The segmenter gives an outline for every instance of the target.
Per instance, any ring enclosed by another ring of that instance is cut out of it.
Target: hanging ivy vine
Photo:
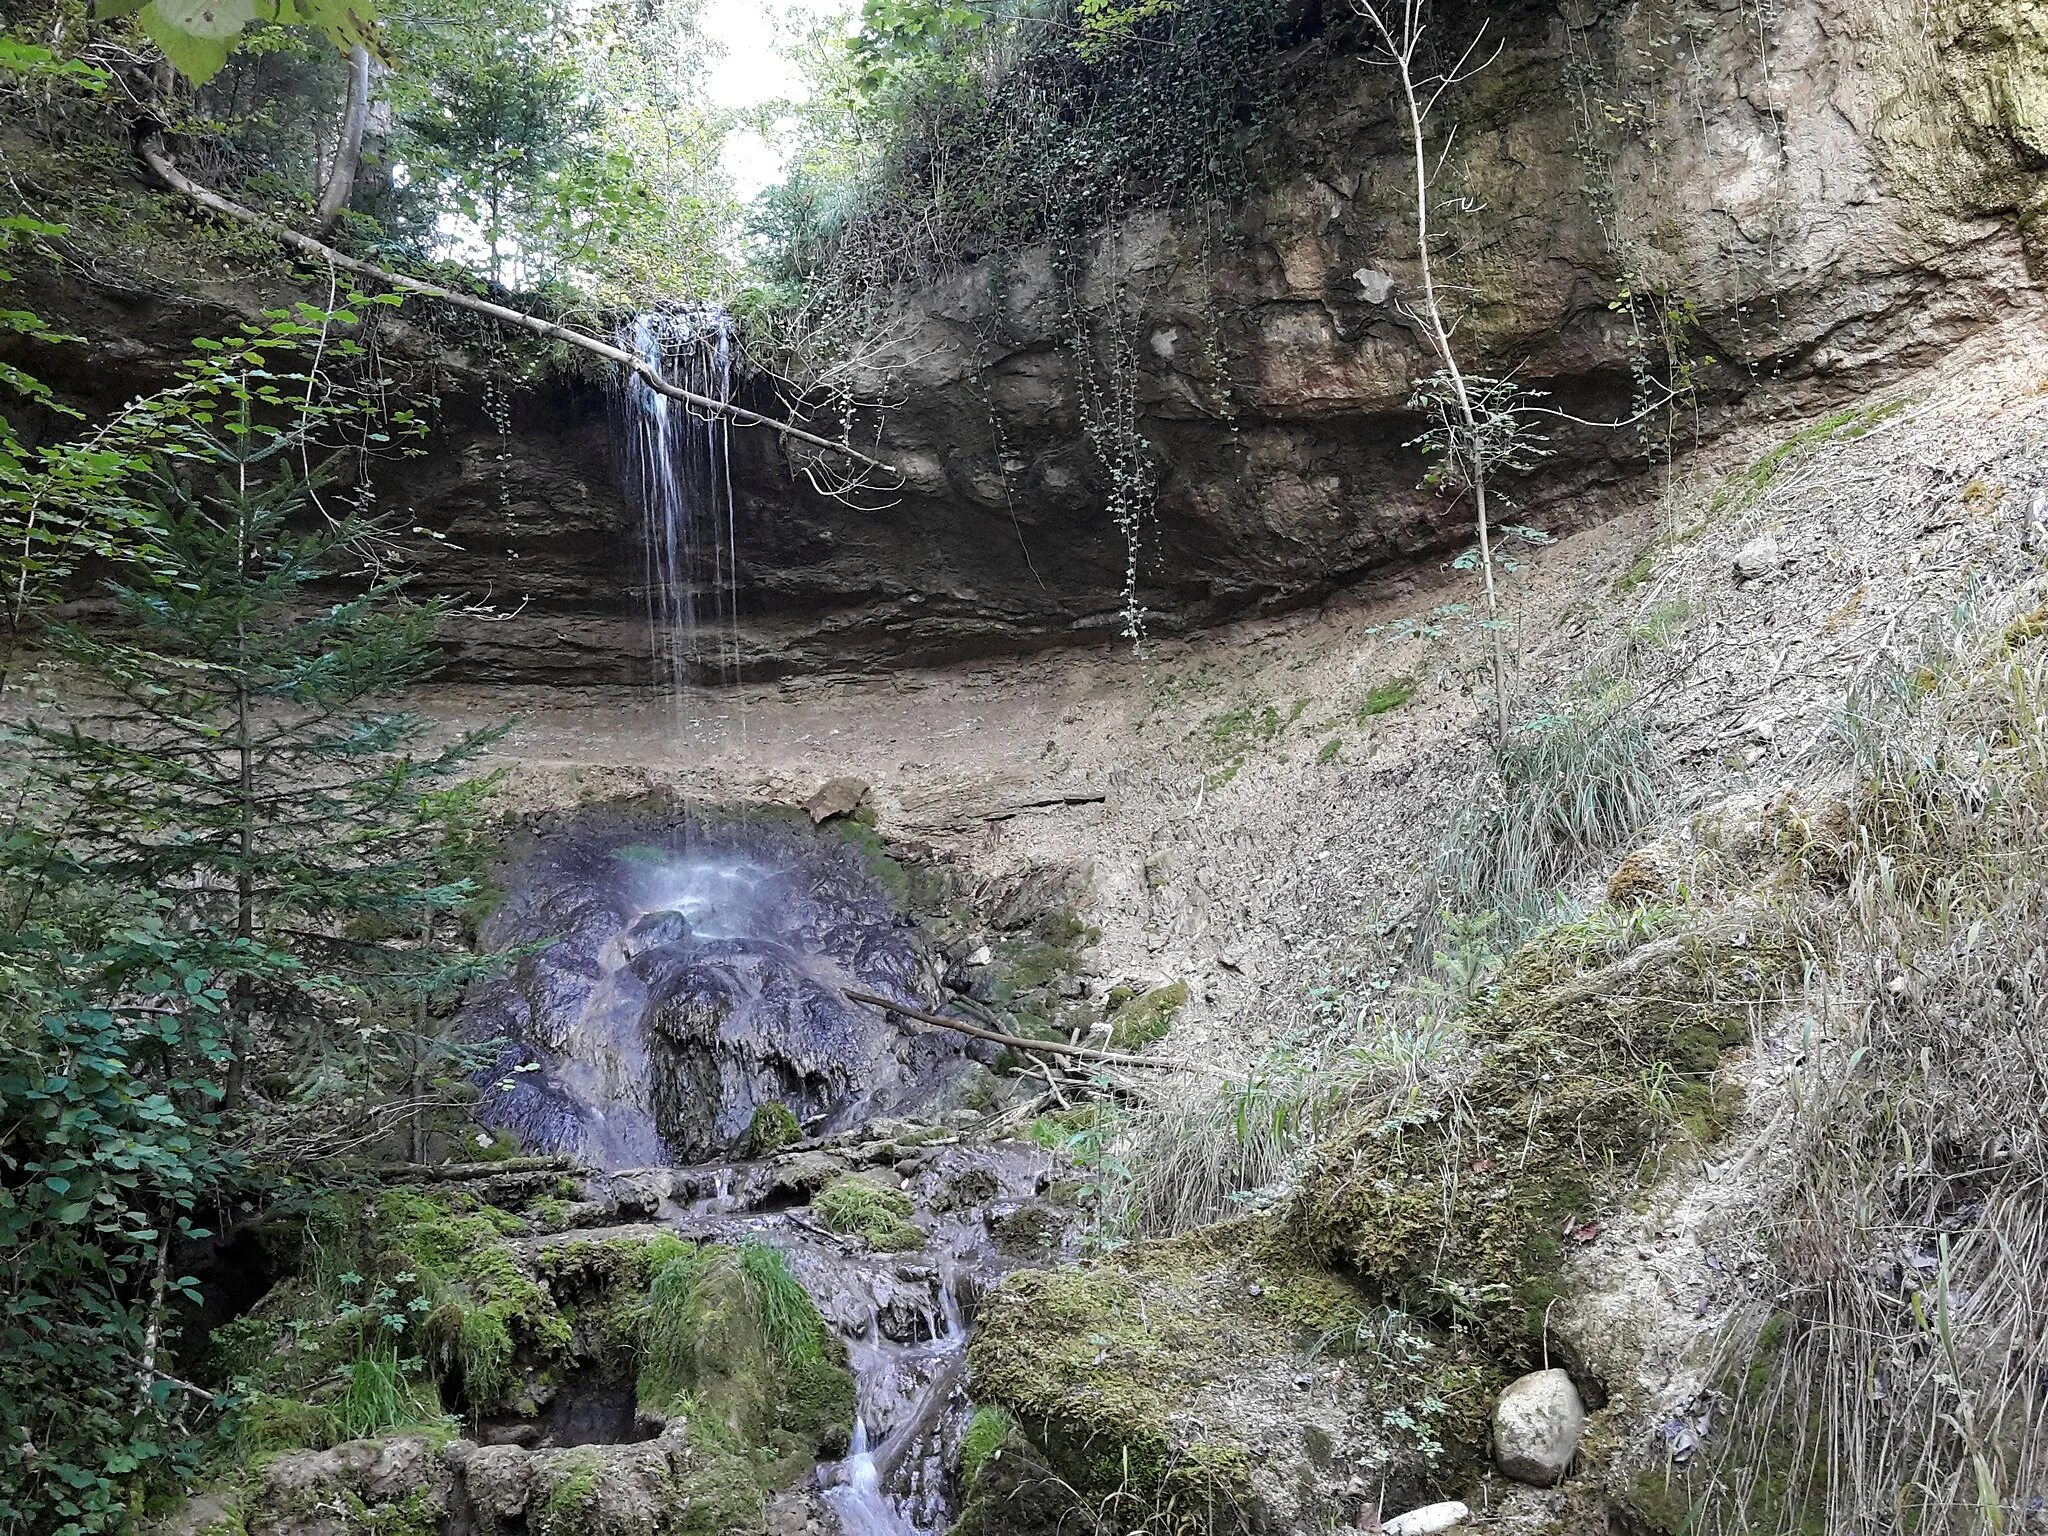
[[[1104,0],[1056,0],[996,18],[968,7],[920,0],[868,0],[862,31],[846,52],[840,77],[789,180],[763,198],[758,229],[769,267],[801,295],[816,370],[870,348],[898,285],[928,281],[961,264],[1046,244],[1083,435],[1103,472],[1107,513],[1127,546],[1122,630],[1135,641],[1144,633],[1139,565],[1159,479],[1158,461],[1139,421],[1136,304],[1121,278],[1090,303],[1082,281],[1094,240],[1139,210],[1199,211],[1204,274],[1217,236],[1208,211],[1243,195],[1252,176],[1248,154],[1275,108],[1273,59],[1288,34],[1281,0],[1111,4]]]

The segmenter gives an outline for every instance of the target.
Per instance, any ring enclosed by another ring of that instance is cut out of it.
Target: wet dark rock
[[[515,876],[509,899],[493,919],[487,941],[507,947],[558,936],[544,953],[524,957],[508,977],[485,984],[467,1006],[468,1027],[476,1038],[504,1037],[512,1044],[479,1080],[512,1087],[487,1093],[480,1115],[488,1124],[516,1130],[525,1145],[572,1152],[608,1169],[706,1162],[744,1137],[765,1105],[782,1105],[797,1121],[836,1130],[917,1094],[925,1077],[948,1083],[944,1063],[963,1060],[958,1040],[928,1031],[905,1032],[888,1014],[851,1005],[840,993],[847,986],[900,995],[913,993],[920,965],[909,935],[857,849],[835,836],[765,817],[715,822],[569,824],[544,836]]]
[[[938,1211],[967,1210],[981,1206],[996,1198],[999,1186],[993,1175],[985,1168],[969,1167],[946,1179],[932,1201],[933,1209]]]
[[[773,1164],[768,1191],[769,1197],[791,1196],[806,1200],[848,1169],[845,1161],[828,1153],[813,1151],[781,1157]]]
[[[999,1251],[1009,1257],[1019,1259],[1041,1259],[1056,1255],[1065,1222],[1059,1213],[1046,1204],[1032,1202],[1007,1210],[991,1210],[987,1219],[988,1229]]]

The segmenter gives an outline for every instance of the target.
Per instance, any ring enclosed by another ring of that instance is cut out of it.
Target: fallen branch
[[[385,1181],[394,1183],[455,1182],[497,1178],[513,1175],[581,1175],[590,1173],[570,1156],[555,1155],[506,1158],[498,1161],[440,1164],[401,1164],[377,1171]]]
[[[1037,1040],[979,1027],[954,1019],[920,1010],[875,994],[849,989],[842,989],[845,996],[854,1001],[876,1007],[929,1027],[942,1028],[1028,1052],[1067,1056],[1106,1063],[1154,1068],[1179,1069],[1187,1064],[1165,1059],[1105,1051],[1061,1042]]]
[[[138,142],[138,153],[153,174],[203,211],[259,229],[293,251],[328,265],[478,313],[547,339],[559,341],[598,355],[632,372],[659,393],[703,411],[725,415],[738,425],[762,427],[890,475],[899,474],[893,466],[860,452],[844,442],[831,440],[727,401],[685,390],[669,382],[650,361],[582,331],[451,289],[400,274],[353,257],[193,182],[172,164],[160,133],[149,133]]]

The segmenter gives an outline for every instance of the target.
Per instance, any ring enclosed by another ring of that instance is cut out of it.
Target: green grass
[[[1654,819],[1662,806],[1666,772],[1662,751],[1632,688],[1588,679],[1577,695],[1512,728],[1492,782],[1478,781],[1442,844],[1424,904],[1417,908],[1412,938],[1423,955],[1439,941],[1447,914],[1499,913],[1507,940],[1523,938],[1552,917],[1558,889],[1587,865],[1612,853]]]
[[[1342,741],[1338,738],[1331,738],[1319,751],[1315,759],[1317,765],[1326,765],[1337,760],[1342,748]]]
[[[923,1247],[924,1234],[908,1221],[912,1207],[909,1197],[900,1190],[888,1188],[858,1175],[845,1175],[826,1185],[813,1200],[812,1210],[830,1231],[863,1237],[877,1251],[899,1251]]]
[[[998,1406],[984,1405],[976,1408],[960,1447],[960,1479],[963,1487],[970,1487],[984,1465],[1000,1450],[1015,1426],[1011,1416]]]
[[[1682,598],[1658,604],[1631,625],[1628,631],[1630,639],[1651,650],[1660,651],[1667,649],[1684,630],[1695,615],[1694,605]]]
[[[741,1269],[759,1295],[764,1325],[771,1342],[788,1363],[820,1365],[826,1358],[825,1324],[814,1302],[790,1269],[786,1256],[779,1250],[764,1244],[747,1242],[740,1247]]]
[[[692,1305],[698,1285],[711,1260],[711,1248],[691,1248],[662,1264],[651,1279],[641,1335],[638,1368],[638,1396],[643,1405],[667,1405],[685,1393],[690,1385],[690,1360],[697,1327]]]

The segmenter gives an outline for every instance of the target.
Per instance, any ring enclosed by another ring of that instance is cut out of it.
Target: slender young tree
[[[65,855],[80,877],[113,887],[155,890],[183,932],[294,956],[305,968],[298,984],[238,982],[229,1012],[233,1052],[225,1087],[230,1110],[243,1103],[261,1023],[272,1040],[319,1046],[327,989],[371,990],[439,983],[432,948],[393,940],[419,930],[427,915],[462,903],[464,887],[441,879],[441,827],[425,807],[504,732],[497,727],[419,752],[425,721],[384,702],[432,674],[439,609],[403,600],[400,579],[379,578],[343,601],[321,602],[319,587],[350,572],[369,530],[354,518],[328,523],[312,514],[307,483],[293,468],[293,439],[253,432],[244,401],[213,457],[150,470],[155,546],[151,562],[109,588],[116,624],[53,626],[45,642],[91,689],[91,712],[25,726],[46,795],[66,808]]]
[[[1469,376],[1454,345],[1455,323],[1446,313],[1432,252],[1436,232],[1432,218],[1436,171],[1431,162],[1430,133],[1434,112],[1445,93],[1481,72],[1496,54],[1476,63],[1481,40],[1476,38],[1450,70],[1425,74],[1421,61],[1429,41],[1428,0],[1352,0],[1356,10],[1377,40],[1382,63],[1394,73],[1411,152],[1414,218],[1421,283],[1420,303],[1407,307],[1435,355],[1439,373],[1419,388],[1416,401],[1435,419],[1424,450],[1443,454],[1434,480],[1472,494],[1495,701],[1497,742],[1505,744],[1509,726],[1505,655],[1501,632],[1488,494],[1490,473],[1526,451],[1528,440],[1513,404],[1514,387],[1506,382]]]

